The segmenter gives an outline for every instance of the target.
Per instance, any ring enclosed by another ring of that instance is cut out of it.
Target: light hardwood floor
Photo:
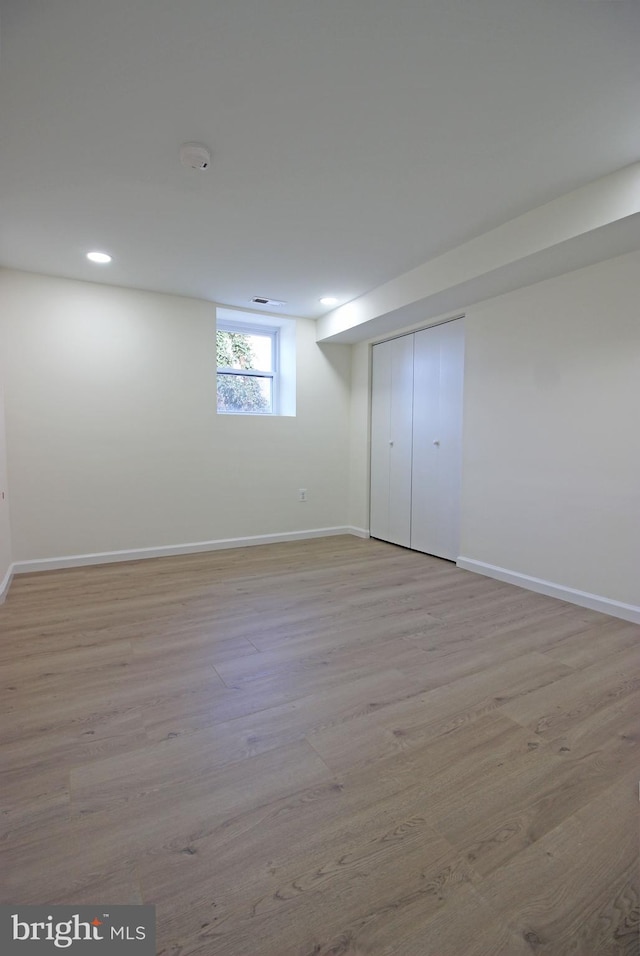
[[[640,775],[640,627],[456,569],[446,562],[374,541],[335,538],[16,577],[0,614],[2,812],[0,823],[3,903],[156,903],[159,953],[168,956],[326,956],[358,952],[372,956],[638,956],[638,782]]]

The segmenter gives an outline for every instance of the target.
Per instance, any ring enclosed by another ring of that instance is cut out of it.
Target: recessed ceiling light
[[[338,304],[338,298],[331,296],[324,296],[319,300],[322,305],[330,306]]]
[[[112,261],[112,257],[108,254],[98,251],[92,251],[87,253],[87,257],[91,262],[102,264],[106,264]]]

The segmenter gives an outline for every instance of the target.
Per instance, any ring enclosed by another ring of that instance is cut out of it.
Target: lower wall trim
[[[0,605],[4,602],[7,596],[11,582],[15,569],[15,565],[11,564],[9,567],[0,585]]]
[[[370,533],[369,529],[355,527],[350,525],[347,529],[348,533],[354,536],[367,539],[370,538]]]
[[[461,556],[457,560],[457,566],[463,569],[484,575],[552,597],[635,623],[640,625],[640,606],[630,605],[601,596],[578,590],[541,579]]]
[[[228,549],[347,534],[358,534],[359,529],[344,527],[313,529],[301,531],[242,537],[136,549],[84,554],[20,561],[14,563],[11,570],[14,574],[27,573],[119,562]]]

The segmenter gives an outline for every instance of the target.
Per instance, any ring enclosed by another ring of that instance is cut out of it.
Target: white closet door
[[[457,320],[415,333],[414,371],[411,543],[413,549],[452,560],[459,556],[459,524],[462,446],[462,411],[464,344],[462,320]]]
[[[372,536],[409,548],[411,535],[412,427],[413,383],[413,335],[408,335],[373,346],[372,391],[371,475],[371,498],[370,531]]]

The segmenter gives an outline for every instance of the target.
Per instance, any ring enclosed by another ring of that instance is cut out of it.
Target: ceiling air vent
[[[272,299],[262,296],[254,296],[250,301],[255,304],[266,306],[277,307],[281,307],[287,304],[285,301]]]

